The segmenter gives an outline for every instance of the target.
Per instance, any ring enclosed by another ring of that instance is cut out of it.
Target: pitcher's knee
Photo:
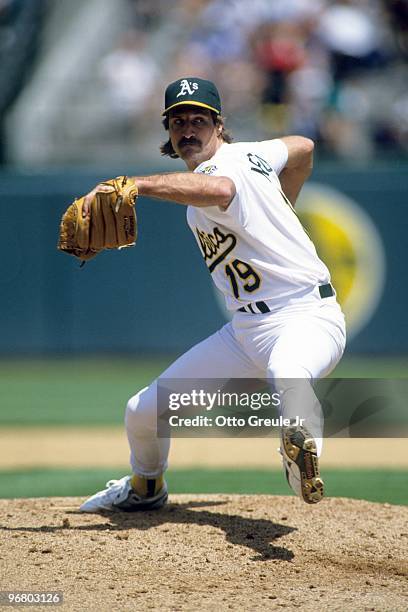
[[[125,415],[125,421],[126,429],[134,431],[144,429],[154,429],[156,426],[156,391],[152,392],[151,385],[150,387],[146,387],[130,398],[127,403]]]
[[[267,375],[268,379],[307,379],[309,380],[313,377],[308,369],[298,364],[286,361],[282,361],[277,360],[277,361],[268,365],[267,371]]]

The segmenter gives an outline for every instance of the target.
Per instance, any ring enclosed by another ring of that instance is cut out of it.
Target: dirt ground
[[[0,469],[22,469],[26,467],[122,467],[127,470],[129,452],[125,433],[123,427],[49,427],[45,428],[27,427],[0,427]],[[279,445],[278,438],[228,438],[224,439],[210,438],[177,438],[172,441],[170,460],[171,467],[216,467],[279,468],[281,464],[280,457],[276,450]],[[324,441],[322,460],[322,467],[368,467],[408,468],[407,438],[381,439],[361,439],[329,438]]]
[[[76,498],[0,500],[0,590],[63,591],[65,604],[55,609],[71,611],[204,611],[303,610],[405,612],[408,608],[407,554],[408,536],[408,507],[333,498],[311,507],[292,497],[220,495],[173,495],[165,509],[151,513],[90,515],[78,513],[80,500]],[[0,469],[19,469],[29,466],[59,467],[126,466],[129,453],[123,428],[72,428],[5,428],[0,430]],[[173,440],[170,460],[173,467],[207,466],[279,467],[276,439],[183,439]],[[325,441],[322,465],[341,467],[408,467],[406,440],[330,439]],[[46,607],[29,606],[29,610],[42,610]]]
[[[65,603],[56,609],[74,611],[192,611],[306,610],[399,612],[408,609],[407,555],[408,533],[408,507],[337,498],[324,500],[316,506],[309,507],[296,498],[267,496],[173,495],[167,508],[154,512],[129,514],[117,512],[103,515],[78,513],[79,498],[0,500],[0,590],[63,591]],[[29,610],[44,610],[44,607],[30,606]]]

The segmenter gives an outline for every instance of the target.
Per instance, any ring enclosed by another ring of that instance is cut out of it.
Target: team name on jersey
[[[196,227],[196,231],[204,258],[205,261],[210,260],[211,262],[208,268],[211,274],[218,264],[235,248],[237,240],[235,236],[231,233],[224,234],[218,227],[214,227],[213,232],[209,233],[203,231]]]

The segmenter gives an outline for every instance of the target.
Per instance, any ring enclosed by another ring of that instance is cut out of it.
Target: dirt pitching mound
[[[351,610],[405,611],[408,606],[408,592],[406,554],[408,539],[408,508],[339,498],[323,500],[319,505],[310,507],[293,497],[218,495],[173,495],[167,508],[154,512],[126,514],[117,512],[98,515],[78,513],[79,498],[62,498],[11,500],[0,500],[0,590],[63,591],[64,605],[55,609],[82,611],[179,610],[269,610],[280,609]],[[31,605],[30,610],[45,610]]]

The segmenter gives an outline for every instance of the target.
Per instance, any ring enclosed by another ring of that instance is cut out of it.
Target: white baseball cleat
[[[324,492],[324,484],[320,476],[316,443],[314,439],[305,427],[297,426],[282,427],[281,438],[281,446],[280,451],[287,480],[293,491],[307,503],[311,504],[318,503],[323,498]]]
[[[136,493],[131,486],[131,476],[126,476],[119,480],[111,480],[106,483],[107,488],[95,494],[85,501],[80,507],[80,511],[87,512],[97,512],[101,510],[120,510],[128,512],[158,509],[166,503],[168,496],[167,486],[165,482],[159,492],[153,496],[143,497]]]

